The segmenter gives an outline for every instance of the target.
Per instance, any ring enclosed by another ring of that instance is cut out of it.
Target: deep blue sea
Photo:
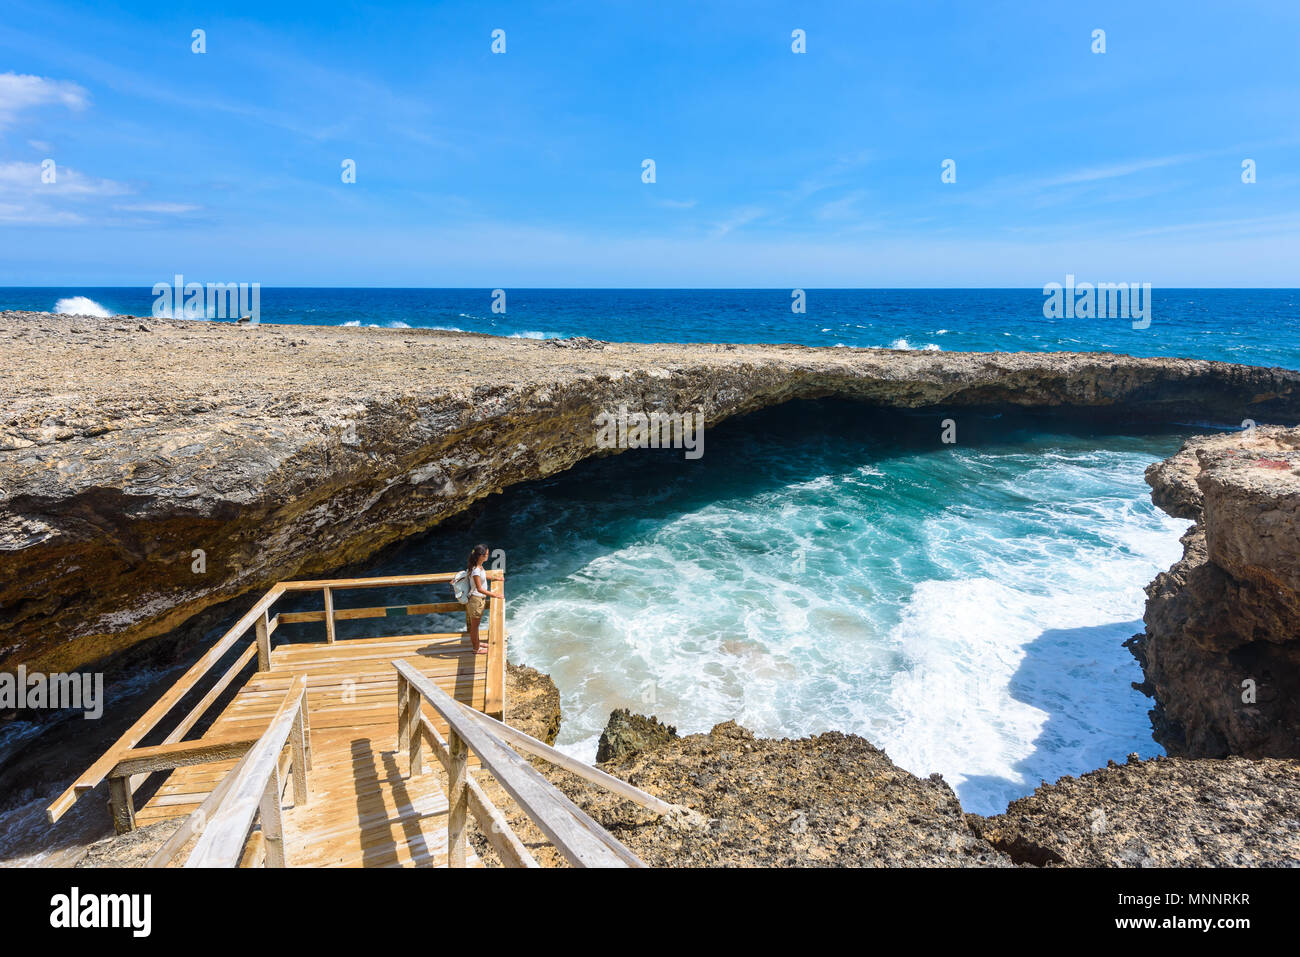
[[[942,773],[971,812],[995,813],[1045,780],[1085,772],[1132,753],[1154,755],[1145,697],[1130,687],[1142,674],[1122,642],[1142,628],[1145,584],[1182,554],[1178,538],[1188,524],[1154,509],[1142,474],[1147,465],[1172,453],[1196,427],[1178,423],[1128,430],[1043,417],[964,417],[955,447],[935,443],[933,418],[870,412],[848,403],[795,403],[707,428],[704,458],[692,462],[669,450],[629,451],[493,497],[468,529],[434,531],[380,554],[360,572],[439,571],[460,567],[475,540],[507,551],[509,656],[550,673],[560,687],[564,716],[560,746],[589,761],[611,708],[654,712],[688,734],[734,718],[763,736],[794,736],[834,729],[863,734],[916,774]],[[619,341],[719,341],[942,350],[1105,350],[1147,356],[1176,355],[1300,369],[1300,290],[1156,290],[1149,329],[1137,330],[1125,319],[1047,320],[1038,290],[807,290],[807,313],[791,313],[789,290],[506,290],[506,313],[492,313],[492,290],[263,289],[262,322],[441,328],[526,337],[588,336]],[[0,289],[0,308],[63,309],[151,314],[150,289]],[[389,629],[416,628],[420,619],[392,619]]]
[[[1036,289],[910,290],[806,290],[806,313],[793,314],[791,290],[603,290],[505,289],[504,313],[493,313],[493,289],[417,289],[263,288],[260,292],[260,318],[263,322],[437,328],[536,338],[586,336],[615,341],[789,342],[813,346],[885,347],[955,351],[1111,351],[1143,356],[1185,356],[1300,369],[1300,290],[1154,290],[1150,328],[1135,330],[1127,319],[1046,319],[1043,313],[1044,295]],[[111,313],[152,314],[155,299],[150,288],[0,288],[0,309],[79,311],[96,308]]]

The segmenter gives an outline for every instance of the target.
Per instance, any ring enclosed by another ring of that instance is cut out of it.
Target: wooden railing
[[[253,743],[239,763],[227,773],[202,805],[189,815],[166,845],[151,859],[149,866],[163,866],[197,833],[198,839],[184,866],[188,867],[234,867],[246,859],[245,852],[254,823],[260,824],[252,862],[274,867],[286,866],[282,822],[282,802],[286,784],[292,782],[294,806],[305,804],[309,797],[310,742],[305,680],[300,675],[294,678],[282,702],[263,735]],[[281,754],[289,749],[288,783],[283,772]]]
[[[423,745],[426,741],[446,772],[448,804],[448,864],[453,867],[465,865],[467,813],[473,815],[480,829],[506,866],[533,867],[539,866],[468,770],[470,751],[567,860],[576,867],[644,867],[643,862],[548,781],[514,747],[529,752],[661,814],[692,814],[628,783],[571,758],[537,740],[456,701],[409,663],[396,659],[392,663],[398,675],[399,751],[408,751],[410,775],[424,773]],[[448,737],[445,741],[421,708],[426,701],[448,725]]]
[[[325,642],[334,642],[336,621],[462,611],[463,606],[454,601],[421,604],[343,609],[334,608],[335,593],[344,590],[448,584],[455,572],[360,579],[336,579],[278,582],[170,687],[125,733],[46,809],[49,822],[57,822],[78,799],[108,778],[110,783],[110,809],[118,831],[134,828],[133,796],[150,774],[202,761],[228,759],[251,746],[247,740],[182,742],[255,656],[258,671],[270,670],[272,636],[283,623],[323,621]],[[490,599],[486,640],[488,644],[485,711],[502,718],[505,710],[504,673],[505,649],[504,600]],[[205,694],[158,745],[141,749],[138,744],[152,733],[186,695],[252,630],[253,640]],[[281,597],[320,590],[324,607],[318,611],[293,612],[271,615],[271,609]],[[488,578],[505,585],[502,571],[488,571]]]
[[[80,797],[100,784],[161,721],[256,622],[264,621],[268,610],[285,592],[284,584],[276,584],[256,604],[201,657],[96,761],[65,790],[47,809],[47,816],[51,823],[56,822]],[[164,739],[164,745],[179,742],[196,724],[262,646],[260,630],[259,641],[245,650],[217,682]],[[149,772],[142,772],[125,778],[116,786],[112,800],[115,826],[133,824],[132,795]],[[269,630],[265,640],[269,649]]]

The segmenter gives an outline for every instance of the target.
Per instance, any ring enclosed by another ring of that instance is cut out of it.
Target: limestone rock
[[[599,740],[596,761],[600,763],[617,760],[640,751],[661,746],[678,738],[675,727],[665,725],[655,716],[648,717],[633,713],[626,709],[619,709],[612,712]]]
[[[1004,814],[986,818],[971,817],[976,830],[1019,863],[1087,867],[1223,867],[1300,866],[1300,762],[1275,760],[1159,758],[1140,762],[1132,756],[1127,764],[1115,765],[1039,787],[1032,795],[1013,801]]]
[[[547,744],[553,744],[560,730],[561,719],[560,696],[558,690],[549,675],[544,674],[536,669],[507,662],[506,685],[506,720],[511,726]]]
[[[703,734],[690,735],[622,756],[602,768],[650,792],[699,812],[708,823],[695,827],[657,816],[596,788],[570,780],[558,782],[588,812],[651,866],[1010,866],[1010,860],[972,830],[954,793],[937,774],[923,780],[895,766],[885,753],[860,737],[833,732],[796,740],[759,738],[732,721]]]
[[[1146,630],[1133,645],[1147,678],[1142,688],[1156,697],[1153,721],[1157,738],[1171,754],[1198,756],[1300,757],[1300,430],[1261,426],[1250,431],[1195,439],[1172,458],[1148,470],[1154,501],[1171,513],[1198,519],[1183,539],[1184,557],[1147,586]]]

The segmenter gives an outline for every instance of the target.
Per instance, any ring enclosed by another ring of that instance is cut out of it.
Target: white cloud
[[[0,127],[7,126],[14,122],[21,111],[50,104],[60,105],[75,110],[83,109],[88,103],[90,97],[85,89],[69,81],[60,81],[33,75],[20,74],[12,72],[0,73]]]
[[[55,180],[52,184],[42,182],[42,165],[34,162],[12,161],[7,163],[0,163],[0,195],[30,195],[80,197],[123,195],[132,191],[127,186],[114,180],[89,177],[69,167],[55,166]]]
[[[0,222],[55,225],[85,224],[89,219],[82,212],[66,208],[67,202],[93,201],[131,193],[130,187],[114,180],[87,176],[72,168],[55,165],[55,183],[43,183],[41,163],[12,161],[0,163]]]

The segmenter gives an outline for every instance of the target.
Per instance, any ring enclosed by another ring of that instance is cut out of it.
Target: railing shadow
[[[370,738],[359,738],[351,742],[359,840],[362,848],[361,867],[378,867],[395,864],[398,860],[399,844],[393,834],[393,826],[400,823],[407,847],[414,858],[421,853],[433,856],[420,824],[422,815],[416,812],[412,794],[398,767],[395,750],[377,751]],[[384,804],[374,805],[371,801],[382,801],[384,783],[389,786],[393,802],[391,810]],[[382,762],[383,776],[379,772],[377,762]],[[410,809],[408,813],[403,813],[403,807]]]

